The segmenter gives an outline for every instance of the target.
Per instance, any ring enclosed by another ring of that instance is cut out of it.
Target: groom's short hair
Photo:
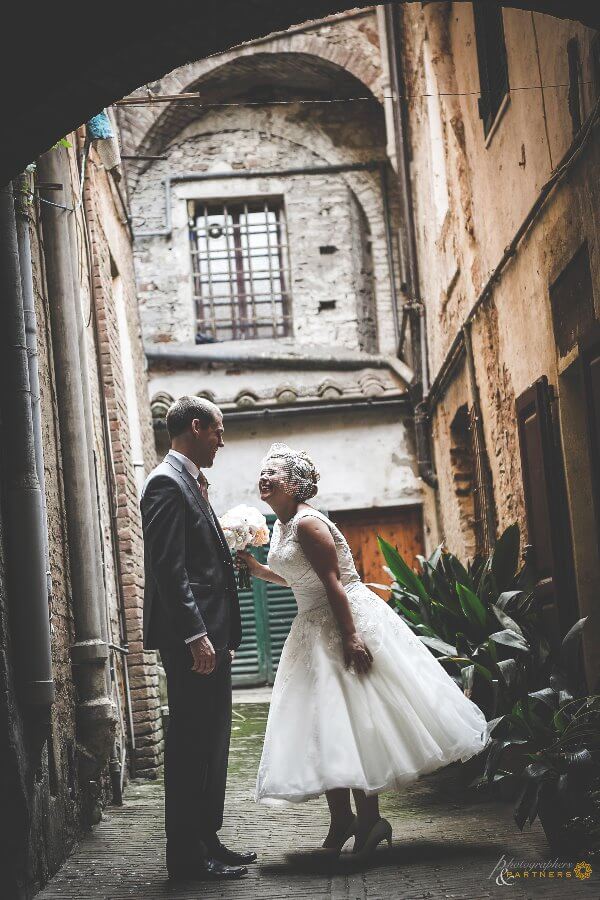
[[[193,420],[198,419],[206,427],[214,423],[221,414],[220,409],[206,398],[183,396],[171,404],[166,415],[166,422],[167,430],[171,439],[179,436],[189,429]]]

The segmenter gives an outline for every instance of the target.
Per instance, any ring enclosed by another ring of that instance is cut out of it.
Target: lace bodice
[[[281,523],[278,519],[274,526],[267,561],[270,568],[277,574],[284,578],[293,591],[300,613],[329,603],[323,585],[303,551],[297,539],[297,526],[300,519],[308,515],[320,518],[328,527],[332,535],[336,548],[342,583],[345,587],[354,582],[360,582],[350,549],[344,537],[335,524],[319,511],[311,507],[300,509],[288,523]]]

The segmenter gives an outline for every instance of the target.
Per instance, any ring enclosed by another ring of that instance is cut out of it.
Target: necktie
[[[199,472],[197,479],[199,490],[204,500],[208,503],[208,488],[209,484],[203,473]]]

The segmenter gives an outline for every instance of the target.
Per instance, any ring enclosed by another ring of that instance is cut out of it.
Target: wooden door
[[[358,572],[365,583],[389,584],[390,579],[383,569],[384,561],[378,545],[377,537],[380,536],[397,548],[409,565],[416,566],[416,555],[424,553],[423,536],[422,509],[420,504],[393,508],[351,511],[342,511],[330,514],[346,538],[354,556]],[[389,592],[373,589],[385,599],[389,600]]]
[[[517,419],[529,539],[538,580],[536,590],[549,631],[555,638],[565,633],[577,617],[577,604],[574,590],[573,564],[563,461],[553,408],[555,400],[554,390],[544,375],[522,394],[516,401]]]

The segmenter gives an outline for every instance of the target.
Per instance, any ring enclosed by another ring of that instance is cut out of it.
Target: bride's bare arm
[[[245,563],[252,575],[265,581],[288,587],[287,582],[283,578],[272,571],[268,566],[260,564],[252,554],[247,551],[237,551],[237,557]]]
[[[330,531],[324,522],[313,516],[307,516],[300,519],[297,528],[298,540],[306,556],[323,584],[342,637],[346,666],[353,664],[358,672],[367,672],[372,663],[372,656],[364,642],[357,632],[346,593],[340,579],[340,572],[335,544]]]

